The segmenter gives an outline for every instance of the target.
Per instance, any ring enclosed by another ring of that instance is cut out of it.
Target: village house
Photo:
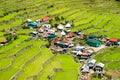
[[[85,50],[85,46],[81,46],[77,45],[75,48],[75,51],[79,51],[83,52]]]
[[[86,65],[88,64],[84,64],[81,69],[81,73],[84,74],[88,74],[90,71],[89,67]]]
[[[67,28],[71,28],[72,24],[73,23],[68,23],[64,26]]]
[[[48,39],[50,39],[50,40],[55,38],[56,36],[56,35],[51,33],[48,35]]]
[[[87,67],[88,65],[89,69],[93,69],[94,65],[95,67],[96,60],[94,59],[88,59],[87,63]]]
[[[28,22],[28,26],[30,29],[37,28],[39,27],[37,26],[39,26],[37,22]]]
[[[50,28],[49,30],[48,28],[48,33],[52,34],[56,34],[56,31],[58,31],[54,28]]]
[[[68,33],[66,36],[67,38],[71,38],[75,37],[75,34],[72,32]]]
[[[1,46],[6,45],[4,44],[8,43],[8,40],[5,39],[0,42]]]
[[[97,63],[94,67],[94,71],[97,72],[103,72],[104,70],[104,64],[102,63]]]
[[[74,44],[72,42],[66,41],[67,42],[63,42],[57,43],[57,46],[60,46],[62,48],[69,48],[74,46]]]
[[[62,36],[65,36],[66,34],[63,30],[61,33]]]
[[[77,45],[74,49],[75,50],[71,51],[73,53],[77,55],[78,56],[82,54],[83,52],[84,50],[85,52],[85,48],[86,47]]]
[[[77,55],[79,59],[87,59],[91,58],[92,54],[93,53],[86,52],[81,53],[83,54]]]
[[[41,21],[46,22],[47,22],[51,20],[51,18],[47,16],[47,17],[42,18]]]
[[[83,50],[77,52],[77,57],[80,59],[87,59],[91,58],[91,57],[93,53],[93,51],[89,50],[85,50],[83,47]]]
[[[118,39],[116,38],[109,38],[111,39],[107,39],[106,44],[106,46],[109,46],[118,45]]]
[[[64,41],[59,41],[58,39],[54,39],[53,42],[53,44],[62,48],[70,48],[74,46],[74,43],[73,42],[68,40]]]
[[[47,27],[45,28],[50,29],[51,28],[51,24],[44,24],[41,26]]]
[[[57,27],[57,29],[62,30],[64,29],[64,25],[63,24],[59,24]]]
[[[37,30],[39,31],[37,32],[42,33],[46,31],[46,28],[43,26]]]
[[[95,47],[99,47],[103,44],[102,43],[100,40],[96,39],[88,39],[86,43],[90,46]]]
[[[47,39],[49,35],[49,33],[47,32],[43,32],[41,35],[41,37]]]

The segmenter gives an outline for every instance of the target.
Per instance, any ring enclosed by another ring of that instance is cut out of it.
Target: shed
[[[94,39],[88,39],[86,43],[90,46],[94,47],[98,47],[102,45],[102,42],[100,40]]]

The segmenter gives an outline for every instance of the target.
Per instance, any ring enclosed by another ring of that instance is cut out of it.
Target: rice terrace
[[[120,80],[120,0],[0,0],[0,80]]]

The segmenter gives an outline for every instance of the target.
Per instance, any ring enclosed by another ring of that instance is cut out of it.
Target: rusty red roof
[[[117,42],[119,40],[116,38],[110,38],[109,41],[112,42]]]
[[[68,34],[67,33],[67,37],[74,37],[76,35],[72,32]]]
[[[42,18],[43,21],[49,21],[51,18],[47,16],[47,17]]]

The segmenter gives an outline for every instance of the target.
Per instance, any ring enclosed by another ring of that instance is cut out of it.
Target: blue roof
[[[30,22],[29,24],[28,22],[28,26],[37,27],[38,27],[38,23],[36,22]]]

